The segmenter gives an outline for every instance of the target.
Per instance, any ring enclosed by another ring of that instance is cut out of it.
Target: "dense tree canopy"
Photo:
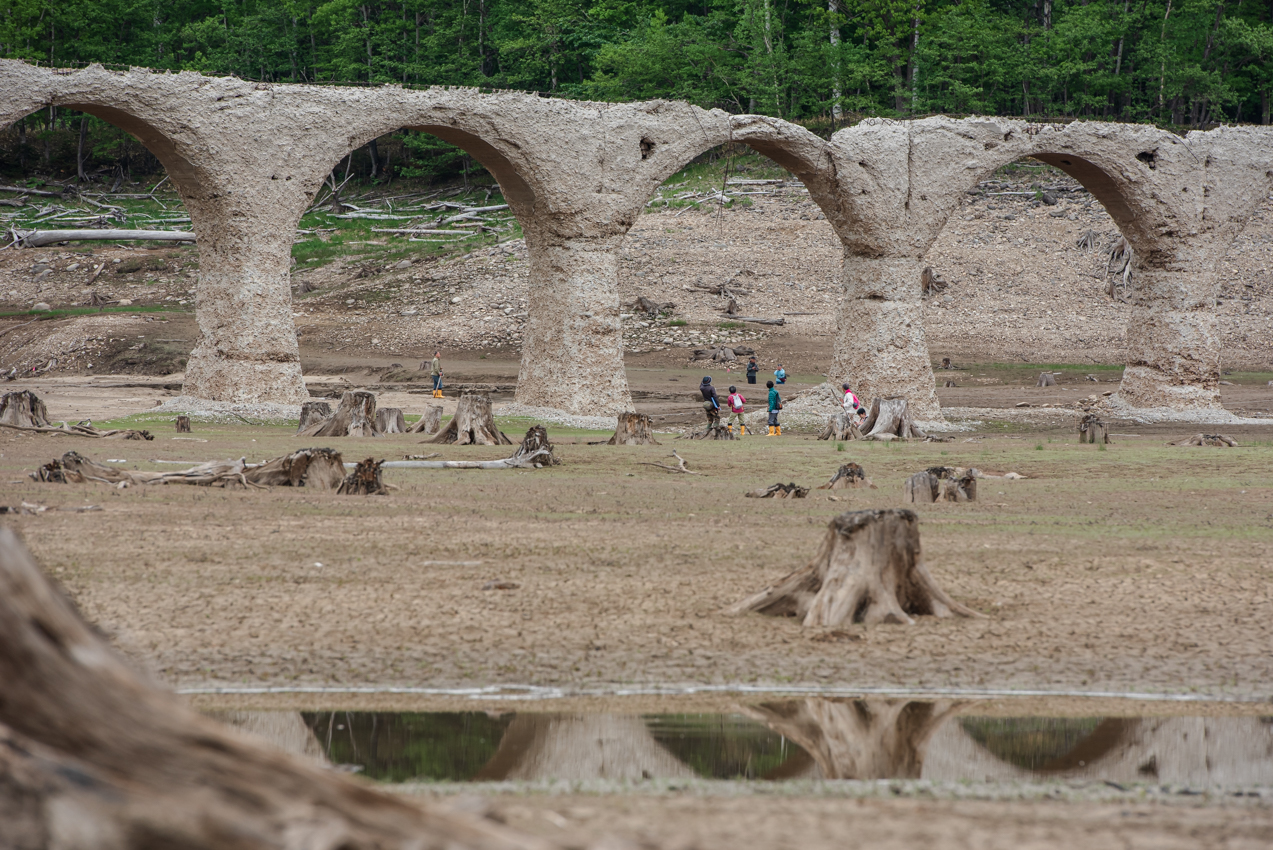
[[[565,97],[617,100],[669,97],[734,111],[766,113],[797,120],[871,114],[902,116],[944,112],[1059,117],[1100,117],[1194,126],[1220,121],[1268,123],[1273,75],[1273,0],[182,0],[8,0],[0,11],[0,55],[55,65],[96,62],[201,71],[270,81],[456,84],[535,90]]]

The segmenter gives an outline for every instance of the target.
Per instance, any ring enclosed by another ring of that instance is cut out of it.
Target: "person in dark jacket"
[[[754,356],[749,359],[746,369],[747,380],[748,384],[755,384],[759,368],[755,357]]]
[[[719,426],[719,415],[720,409],[719,400],[716,389],[711,383],[711,376],[705,376],[702,380],[699,389],[703,399],[703,407],[707,416],[709,427]]]

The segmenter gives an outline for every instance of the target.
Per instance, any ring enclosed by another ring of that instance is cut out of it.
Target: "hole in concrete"
[[[1013,135],[1013,131],[1009,131],[1003,135],[1003,142],[1007,142],[1011,140]]]
[[[641,158],[643,160],[647,159],[655,148],[655,143],[647,138],[642,138],[640,142]]]
[[[1150,169],[1155,169],[1157,156],[1156,151],[1144,151],[1135,156],[1138,160],[1148,165]]]

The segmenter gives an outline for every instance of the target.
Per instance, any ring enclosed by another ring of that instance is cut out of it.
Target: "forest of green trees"
[[[106,65],[196,70],[276,82],[451,84],[528,90],[560,97],[615,101],[670,97],[724,110],[778,115],[824,132],[866,115],[997,114],[1048,120],[1082,117],[1154,123],[1178,129],[1228,123],[1269,123],[1273,88],[1273,0],[181,0],[8,0],[0,10],[0,56],[57,66]],[[422,161],[445,154],[432,140],[406,140]]]

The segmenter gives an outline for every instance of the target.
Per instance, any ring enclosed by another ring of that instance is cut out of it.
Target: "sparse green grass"
[[[19,317],[27,316],[51,319],[72,316],[86,315],[102,313],[150,313],[171,312],[175,313],[188,312],[186,308],[178,306],[158,305],[134,305],[130,306],[80,307],[57,308],[47,311],[30,311],[0,312],[0,318]]]
[[[667,326],[672,327],[684,327],[688,325],[687,321],[683,319],[673,319],[667,322]]]

